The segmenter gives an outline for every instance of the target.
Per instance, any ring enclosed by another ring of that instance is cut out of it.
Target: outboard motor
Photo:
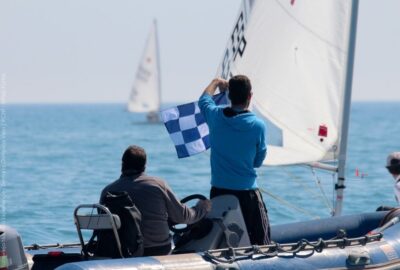
[[[212,200],[212,210],[205,218],[197,223],[188,226],[188,230],[184,232],[175,234],[174,237],[175,247],[173,252],[174,254],[206,251],[206,250],[230,247],[238,247],[251,246],[250,242],[238,199],[232,195],[215,196]]]
[[[29,268],[27,260],[24,251],[21,239],[19,235],[16,230],[12,228],[5,225],[0,225],[0,269],[15,270],[13,269],[24,270],[28,270]]]

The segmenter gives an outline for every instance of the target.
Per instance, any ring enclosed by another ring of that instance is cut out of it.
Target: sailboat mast
[[[335,186],[336,194],[336,200],[335,209],[333,215],[337,216],[341,215],[342,211],[344,191],[345,171],[347,148],[348,137],[349,121],[351,100],[352,86],[353,72],[355,51],[357,23],[358,11],[359,0],[352,0],[349,43],[347,58],[347,69],[345,80],[345,84],[344,101],[343,106],[340,144],[338,162],[338,169],[337,182]]]
[[[158,107],[160,110],[161,104],[161,92],[162,94],[161,87],[161,71],[160,62],[159,45],[158,32],[157,21],[158,20],[154,19],[155,38],[156,46],[156,50],[157,66],[157,70],[158,90],[158,94],[159,102]]]

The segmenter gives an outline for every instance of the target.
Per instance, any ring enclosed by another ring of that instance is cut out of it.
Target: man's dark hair
[[[398,159],[393,158],[391,161],[389,166],[386,166],[386,167],[391,174],[398,175],[400,174],[400,160]]]
[[[229,98],[231,101],[232,105],[242,105],[246,104],[247,101],[252,89],[250,81],[248,77],[244,75],[237,75],[232,77],[229,81]]]
[[[144,172],[146,163],[146,153],[144,149],[140,147],[135,145],[130,145],[125,151],[122,157],[122,168],[121,170],[123,175],[129,175],[136,174]]]

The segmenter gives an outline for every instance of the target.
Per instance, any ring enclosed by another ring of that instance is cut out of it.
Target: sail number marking
[[[233,30],[231,34],[230,41],[224,54],[222,65],[222,72],[221,76],[225,79],[232,76],[231,69],[231,65],[236,59],[237,55],[242,56],[245,50],[247,42],[244,36],[244,32],[246,23],[243,10],[241,12]]]

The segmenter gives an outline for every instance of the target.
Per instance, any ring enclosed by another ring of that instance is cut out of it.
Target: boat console
[[[238,199],[232,195],[223,195],[211,199],[212,205],[212,210],[206,217],[197,223],[190,225],[183,231],[171,230],[175,232],[174,239],[175,247],[173,251],[174,254],[184,253],[197,252],[228,247],[242,247],[251,245],[244,220],[242,214]]]

